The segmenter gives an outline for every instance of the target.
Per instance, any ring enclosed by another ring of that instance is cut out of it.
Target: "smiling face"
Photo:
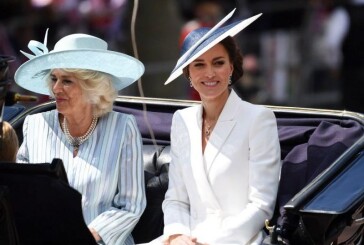
[[[92,108],[91,104],[87,102],[83,93],[82,89],[80,85],[80,80],[75,77],[72,73],[67,72],[60,69],[55,69],[50,73],[51,87],[52,91],[55,97],[56,103],[57,108],[60,113],[66,116],[68,115],[75,116],[79,115],[83,115]]]
[[[229,78],[233,71],[233,65],[230,60],[228,53],[222,44],[218,44],[213,47],[207,51],[191,63],[188,68],[190,78],[193,86],[199,94],[202,100],[209,100],[223,98],[228,98],[228,86]]]

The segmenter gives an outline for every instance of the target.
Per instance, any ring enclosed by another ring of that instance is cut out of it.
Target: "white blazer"
[[[211,244],[260,244],[263,238],[262,228],[264,227],[264,221],[272,216],[274,209],[279,180],[280,168],[280,148],[276,120],[272,111],[263,106],[251,104],[240,99],[232,90],[206,146],[204,154],[202,154],[202,106],[200,105],[177,111],[173,117],[171,133],[171,162],[169,172],[169,186],[163,205],[165,225],[164,232],[164,240],[173,234],[184,234],[197,237],[198,242]]]

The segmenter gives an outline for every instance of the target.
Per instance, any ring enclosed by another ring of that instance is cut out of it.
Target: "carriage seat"
[[[170,146],[157,146],[146,144],[143,148],[144,168],[146,191],[147,206],[141,218],[132,233],[134,240],[136,244],[149,242],[154,239],[163,234],[164,220],[163,222],[162,202],[163,202],[165,193],[168,187],[168,168],[170,160]]]

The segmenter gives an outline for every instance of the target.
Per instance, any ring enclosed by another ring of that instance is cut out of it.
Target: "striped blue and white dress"
[[[24,139],[17,156],[17,163],[41,163],[50,162],[55,158],[62,159],[65,167],[70,185],[82,194],[82,204],[83,214],[86,224],[97,231],[107,245],[134,244],[131,233],[143,212],[146,205],[142,151],[142,141],[134,116],[115,112],[111,112],[100,118],[95,130],[87,141],[80,146],[77,157],[73,157],[73,148],[68,142],[60,126],[57,109],[45,112],[27,116],[23,128]]]

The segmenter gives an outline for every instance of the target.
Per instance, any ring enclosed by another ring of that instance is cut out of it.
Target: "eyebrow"
[[[69,79],[73,76],[68,75],[64,75],[58,76],[52,73],[49,75],[52,77],[59,77],[63,79]]]
[[[214,58],[213,57],[213,61],[221,59],[225,59],[225,57],[223,56],[219,56]],[[198,59],[198,58],[192,62],[200,62],[205,60],[202,59]]]

